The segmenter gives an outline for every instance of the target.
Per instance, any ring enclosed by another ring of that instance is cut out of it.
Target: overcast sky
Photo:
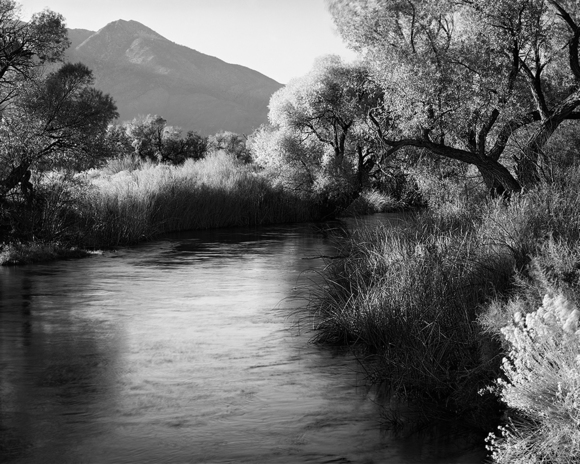
[[[287,83],[290,78],[304,75],[310,70],[316,57],[327,54],[338,54],[350,61],[355,55],[347,49],[338,35],[326,6],[325,0],[20,0],[24,18],[28,19],[31,14],[47,7],[64,15],[68,28],[80,28],[96,31],[110,22],[120,19],[138,21],[172,41],[234,64],[240,64],[256,70],[282,83]]]

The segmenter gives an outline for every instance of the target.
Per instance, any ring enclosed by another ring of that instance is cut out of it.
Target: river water
[[[311,224],[174,234],[154,242],[85,259],[0,269],[0,462],[25,463],[384,463],[481,462],[481,450],[468,451],[413,439],[397,440],[380,428],[378,406],[364,384],[364,373],[354,358],[309,344],[309,323],[298,316],[325,262],[320,256],[333,254],[333,235]]]

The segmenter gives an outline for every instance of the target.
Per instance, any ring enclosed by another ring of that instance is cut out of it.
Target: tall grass
[[[389,212],[404,209],[406,205],[401,201],[396,200],[392,195],[386,194],[379,191],[371,189],[362,192],[359,197],[354,200],[340,215],[345,217],[365,215],[384,212]]]
[[[506,245],[516,249],[520,257],[526,255],[525,264],[518,269],[515,276],[516,287],[510,294],[492,301],[479,317],[480,325],[504,345],[504,363],[495,390],[505,406],[507,420],[497,436],[491,436],[490,447],[495,462],[504,463],[550,462],[555,464],[577,462],[580,416],[578,393],[580,374],[580,333],[577,326],[580,300],[580,178],[576,169],[571,169],[558,185],[546,185],[519,198],[509,207],[495,213],[489,232],[491,236],[501,236]]]
[[[87,174],[89,187],[79,203],[78,210],[88,232],[83,239],[87,246],[113,246],[137,242],[165,232],[182,230],[237,226],[250,226],[274,223],[305,221],[315,219],[316,210],[313,205],[273,186],[249,166],[224,153],[215,153],[200,161],[187,160],[183,166],[173,166],[150,163],[143,163],[136,169],[119,171],[116,165],[100,171],[93,171]]]
[[[482,416],[481,409],[489,411],[490,405],[479,402],[478,392],[494,378],[498,363],[491,337],[483,336],[476,323],[478,308],[490,293],[504,290],[509,284],[513,263],[511,256],[486,247],[476,238],[473,223],[462,229],[447,229],[435,218],[422,215],[418,222],[397,228],[382,228],[355,232],[342,252],[347,258],[330,264],[325,274],[326,280],[313,304],[316,316],[316,341],[320,343],[351,346],[362,356],[368,366],[370,379],[386,393],[402,401],[430,407],[433,415],[458,415],[474,422]]]
[[[490,200],[476,208],[467,204],[430,210],[408,226],[357,231],[340,252],[344,259],[331,262],[324,274],[325,280],[311,306],[315,314],[316,342],[350,346],[359,353],[369,372],[369,378],[393,398],[419,405],[433,418],[443,415],[460,417],[486,428],[498,417],[498,401],[492,394],[480,395],[479,391],[501,376],[501,360],[508,346],[500,330],[509,323],[514,313],[505,302],[511,298],[526,299],[530,308],[537,307],[546,291],[538,282],[536,269],[541,268],[542,281],[563,292],[572,301],[578,302],[580,269],[580,190],[576,174],[571,171],[570,180],[557,185],[544,185],[510,200]]]

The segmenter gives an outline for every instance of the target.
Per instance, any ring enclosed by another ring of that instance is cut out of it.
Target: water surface
[[[175,234],[149,244],[80,260],[0,269],[0,462],[26,463],[360,463],[477,462],[482,454],[410,440],[396,440],[380,429],[378,407],[364,384],[364,373],[354,358],[309,344],[309,324],[297,316],[325,261],[319,257],[333,254],[332,235],[313,225],[293,225],[252,230],[244,229]]]

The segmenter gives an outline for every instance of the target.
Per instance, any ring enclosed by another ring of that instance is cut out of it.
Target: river
[[[414,439],[397,440],[381,429],[378,406],[364,382],[364,372],[353,357],[310,344],[309,322],[299,315],[324,263],[322,255],[333,255],[333,235],[313,224],[192,232],[169,235],[157,241],[84,259],[0,269],[0,462],[17,463],[388,463],[481,462],[481,450],[467,451],[451,444],[443,446]]]

